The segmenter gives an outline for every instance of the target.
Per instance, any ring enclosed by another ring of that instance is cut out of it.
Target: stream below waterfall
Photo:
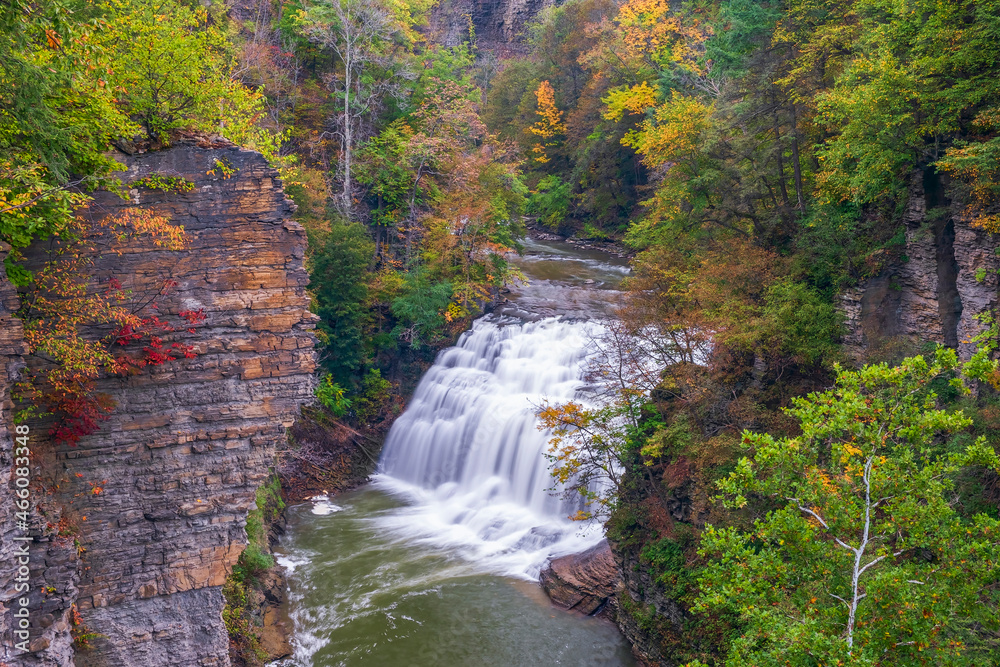
[[[278,664],[284,667],[372,666],[377,667],[530,667],[552,665],[607,667],[635,665],[626,642],[610,622],[567,612],[553,606],[537,584],[538,573],[549,558],[582,551],[602,539],[601,527],[567,520],[579,506],[554,494],[544,453],[548,436],[537,430],[534,412],[543,401],[561,402],[580,397],[589,341],[600,332],[599,318],[610,313],[618,294],[615,289],[628,270],[626,261],[598,251],[529,239],[518,264],[530,282],[513,287],[506,302],[474,323],[453,347],[441,352],[390,431],[373,482],[353,492],[288,508],[288,530],[275,551],[287,574],[294,655]]]

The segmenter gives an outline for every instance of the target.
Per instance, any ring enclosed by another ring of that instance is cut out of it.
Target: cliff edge
[[[32,654],[0,656],[20,664],[228,666],[228,637],[222,618],[222,585],[246,543],[245,518],[301,405],[312,398],[315,351],[304,261],[306,238],[303,228],[289,218],[295,207],[285,196],[278,175],[259,154],[227,144],[200,139],[148,154],[120,158],[128,166],[122,182],[135,183],[150,176],[184,180],[192,186],[187,192],[168,192],[134,186],[128,202],[110,193],[96,193],[90,213],[109,216],[127,206],[138,206],[184,227],[190,243],[182,251],[167,251],[149,245],[95,261],[94,274],[99,281],[115,279],[127,286],[136,279],[170,281],[173,288],[155,304],[160,316],[175,316],[182,311],[202,311],[205,319],[180,335],[194,356],[147,368],[137,375],[100,379],[98,390],[109,395],[117,406],[98,432],[81,438],[76,445],[45,443],[46,423],[31,424],[34,445],[48,453],[33,453],[33,466],[46,491],[36,502],[41,520],[32,529]],[[17,341],[0,340],[0,359],[16,359]],[[6,465],[10,437],[1,432],[0,464]]]

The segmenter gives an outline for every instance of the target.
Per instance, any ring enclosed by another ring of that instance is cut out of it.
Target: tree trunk
[[[346,50],[348,56],[345,62],[345,80],[343,121],[344,127],[344,143],[343,198],[344,213],[349,219],[351,210],[351,167],[352,135],[350,107],[353,59],[353,48],[349,43]]]
[[[774,95],[772,92],[772,102],[774,105],[774,128],[776,151],[776,155],[778,170],[778,178],[779,188],[782,198],[782,205],[786,210],[789,206],[789,199],[786,185],[784,168],[783,153],[783,146],[781,145],[780,124],[778,113],[779,108]]]
[[[795,186],[797,196],[798,206],[801,213],[805,213],[805,206],[801,165],[798,142],[797,118],[794,103],[792,105],[792,140],[791,145],[793,161],[793,167]]]

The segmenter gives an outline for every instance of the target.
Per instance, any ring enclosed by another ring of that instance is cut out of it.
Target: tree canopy
[[[731,508],[744,507],[751,495],[772,499],[775,507],[748,530],[706,527],[699,553],[709,561],[700,578],[702,590],[695,609],[730,609],[742,622],[741,636],[732,643],[727,661],[767,665],[860,664],[868,665],[990,664],[994,650],[979,633],[999,627],[993,584],[1000,578],[1000,520],[982,514],[964,518],[954,508],[954,476],[963,466],[978,465],[1000,470],[1000,459],[982,436],[970,445],[949,451],[938,440],[973,423],[967,416],[939,408],[933,383],[958,369],[955,352],[941,347],[933,361],[914,356],[893,367],[883,364],[838,373],[836,388],[795,400],[789,413],[801,422],[801,436],[776,438],[768,434],[744,432],[743,446],[753,455],[739,459],[736,470],[718,484]]]

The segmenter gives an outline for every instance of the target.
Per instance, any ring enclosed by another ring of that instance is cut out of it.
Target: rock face
[[[221,586],[245,545],[245,517],[300,406],[312,397],[315,356],[304,259],[305,231],[289,217],[294,207],[285,197],[276,173],[260,155],[222,142],[210,144],[203,141],[122,160],[127,164],[126,183],[151,175],[185,179],[195,184],[191,192],[171,193],[134,188],[129,203],[109,193],[98,193],[90,210],[102,216],[136,204],[185,228],[189,247],[177,252],[148,247],[134,248],[121,257],[102,258],[93,268],[99,281],[116,277],[125,287],[137,281],[174,281],[174,288],[156,303],[161,318],[200,309],[206,317],[191,332],[179,331],[174,339],[193,347],[194,357],[147,368],[136,376],[100,380],[98,390],[111,395],[117,407],[98,433],[82,438],[76,447],[60,445],[44,465],[43,477],[62,481],[55,497],[46,501],[49,525],[57,506],[63,508],[60,518],[77,529],[76,541],[40,535],[31,555],[39,570],[32,580],[37,608],[32,636],[46,637],[50,646],[20,660],[25,664],[72,664],[55,647],[65,645],[69,630],[63,626],[74,602],[83,628],[97,635],[74,657],[77,665],[149,666],[229,665],[228,640],[222,617]],[[39,592],[42,586],[54,589],[55,596]],[[91,482],[103,491],[94,495]]]
[[[477,42],[481,50],[490,50],[502,56],[518,52],[527,35],[527,26],[542,9],[562,3],[556,0],[443,0],[432,10],[427,31],[432,41],[448,46],[456,46],[469,39],[470,20],[475,30]]]
[[[26,350],[20,321],[13,317],[13,312],[17,309],[19,301],[13,286],[7,281],[5,273],[0,269],[0,478],[6,483],[0,484],[0,663],[11,660],[14,654],[13,646],[18,641],[12,633],[13,625],[14,600],[19,597],[15,589],[16,568],[14,561],[14,552],[17,547],[14,538],[18,533],[15,528],[15,497],[10,485],[14,443],[13,439],[11,389],[23,364],[22,358]],[[8,246],[0,242],[0,265],[6,257]]]
[[[882,275],[845,292],[841,298],[841,306],[847,317],[848,334],[844,343],[859,358],[865,349],[893,338],[907,338],[917,341],[929,341],[957,347],[962,358],[970,357],[976,347],[968,341],[984,328],[974,317],[997,304],[999,257],[995,254],[996,243],[987,232],[976,229],[944,199],[942,183],[932,172],[916,172],[911,182],[904,218],[906,235],[905,260],[885,270]]]
[[[608,542],[605,540],[584,552],[554,559],[540,574],[540,584],[553,602],[560,607],[590,615],[600,610],[616,592],[621,580],[619,572]]]
[[[639,554],[616,543],[613,547],[613,554],[620,567],[623,578],[622,585],[614,599],[614,616],[620,630],[632,647],[633,653],[640,665],[647,666],[673,667],[672,663],[665,659],[658,640],[654,635],[666,632],[680,633],[684,625],[687,612],[684,607],[669,596],[650,574],[647,566],[640,562]],[[657,634],[650,632],[649,620],[654,610],[658,620]]]
[[[289,641],[292,630],[292,622],[286,606],[287,598],[287,581],[281,572],[272,570],[261,575],[260,588],[252,592],[252,603],[255,608],[254,616],[259,626],[260,645],[271,661],[283,659],[292,655],[293,649]]]

